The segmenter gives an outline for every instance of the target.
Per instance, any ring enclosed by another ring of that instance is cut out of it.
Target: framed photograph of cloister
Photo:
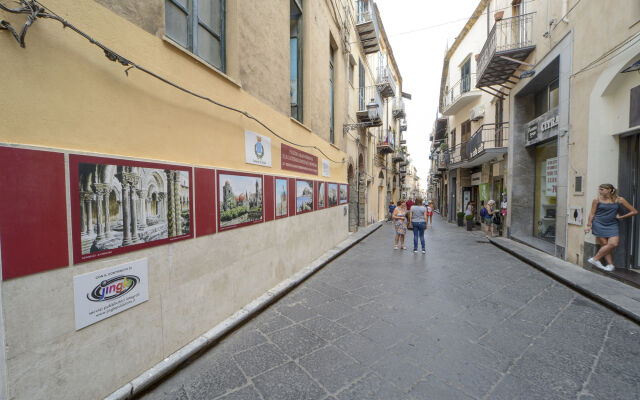
[[[263,202],[263,175],[229,171],[217,171],[218,213],[218,229],[221,231],[263,222],[264,221]]]
[[[338,184],[334,183],[328,183],[328,190],[327,197],[328,207],[338,206]]]
[[[344,184],[340,184],[339,187],[339,204],[343,204],[347,203],[348,199],[348,186]]]
[[[313,182],[306,180],[296,180],[296,214],[300,214],[308,212],[313,211],[313,199],[314,201],[313,192]]]
[[[274,181],[275,191],[274,189],[275,203],[275,218],[283,218],[288,216],[288,180],[285,178],[275,178]]]
[[[190,167],[90,156],[69,155],[74,263],[82,262],[193,237],[192,169]]]
[[[324,182],[318,182],[318,196],[317,194],[318,202],[318,209],[325,208],[326,204],[325,198],[326,196],[326,183]]]

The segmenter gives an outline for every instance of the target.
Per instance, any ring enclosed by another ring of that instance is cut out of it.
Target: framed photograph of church
[[[274,180],[275,190],[274,189],[275,201],[275,219],[287,217],[289,215],[288,208],[288,180],[285,178],[277,178],[277,176]]]
[[[340,184],[339,187],[339,204],[346,204],[348,201],[348,186],[345,184]]]
[[[338,206],[338,184],[334,183],[328,183],[327,200],[328,207]]]
[[[101,157],[73,155],[69,156],[70,174],[74,263],[82,262],[193,237],[192,167],[189,167]]]
[[[318,208],[321,209],[326,207],[326,183],[324,182],[318,182],[318,192],[317,196],[318,200]]]
[[[308,212],[313,211],[313,199],[314,201],[313,190],[314,186],[312,181],[304,180],[296,180],[296,214],[300,214]]]
[[[217,170],[217,176],[218,198],[218,230],[221,231],[263,222],[264,221],[263,202],[263,175],[256,174]]]

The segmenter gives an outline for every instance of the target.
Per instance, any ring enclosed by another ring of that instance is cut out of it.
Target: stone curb
[[[535,249],[529,248],[533,252],[540,252],[541,256],[539,260],[532,256],[527,256],[507,246],[499,241],[507,241],[511,239],[496,240],[495,238],[489,238],[490,242],[497,247],[539,270],[572,289],[593,300],[617,313],[626,317],[640,325],[640,308],[635,304],[624,305],[630,301],[623,294],[618,295],[597,291],[596,285],[590,283],[589,281],[603,279],[610,286],[619,286],[621,294],[628,290],[630,286],[615,280],[595,274],[583,283],[579,282],[580,279],[572,279],[571,274],[575,276],[575,272],[584,273],[588,272],[581,267],[559,259],[554,262],[559,263],[564,263],[563,268],[567,268],[566,272],[561,270],[555,271],[553,267],[545,265],[540,262],[547,254]],[[520,246],[527,246],[523,244]],[[640,291],[638,295],[640,298]]]
[[[370,235],[382,226],[382,221],[358,231],[299,271],[244,307],[216,326],[143,373],[105,398],[105,400],[123,400],[131,398],[157,382],[163,377],[177,368],[195,354],[211,347],[223,337],[239,327],[299,285],[319,270],[348,250],[353,246]]]

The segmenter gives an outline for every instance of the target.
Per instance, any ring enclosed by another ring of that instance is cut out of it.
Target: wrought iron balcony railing
[[[458,82],[456,82],[453,86],[449,88],[445,94],[443,101],[443,109],[446,109],[454,103],[464,94],[471,91],[473,89],[472,85],[475,81],[475,73],[463,76]]]
[[[370,86],[366,87],[360,87],[358,90],[358,107],[357,116],[359,121],[369,123],[373,126],[380,126],[382,123],[381,119],[382,105],[382,100],[376,86]]]
[[[448,164],[455,164],[476,159],[481,155],[490,150],[496,151],[498,149],[505,152],[508,145],[508,122],[496,124],[485,124],[479,127],[470,139],[448,149],[446,153],[449,157]]]
[[[394,118],[398,119],[402,119],[406,117],[405,104],[402,97],[396,97],[394,100],[393,104],[392,113]]]
[[[396,85],[393,79],[393,75],[389,66],[385,66],[381,67],[378,67],[378,77],[377,82],[378,88],[383,98],[393,97],[396,93]]]
[[[356,27],[365,53],[368,54],[378,52],[380,49],[379,36],[379,29],[374,5],[372,0],[358,0],[357,25]]]

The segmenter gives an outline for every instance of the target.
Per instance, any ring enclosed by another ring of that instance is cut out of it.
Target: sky
[[[438,107],[440,84],[444,55],[447,45],[451,45],[479,3],[479,0],[451,0],[447,1],[427,0],[375,0],[388,38],[403,80],[403,92],[412,94],[412,100],[405,100],[408,129],[404,133],[411,159],[421,180],[421,187],[426,189],[426,181],[430,165],[428,158],[430,145],[429,137],[435,120]]]

